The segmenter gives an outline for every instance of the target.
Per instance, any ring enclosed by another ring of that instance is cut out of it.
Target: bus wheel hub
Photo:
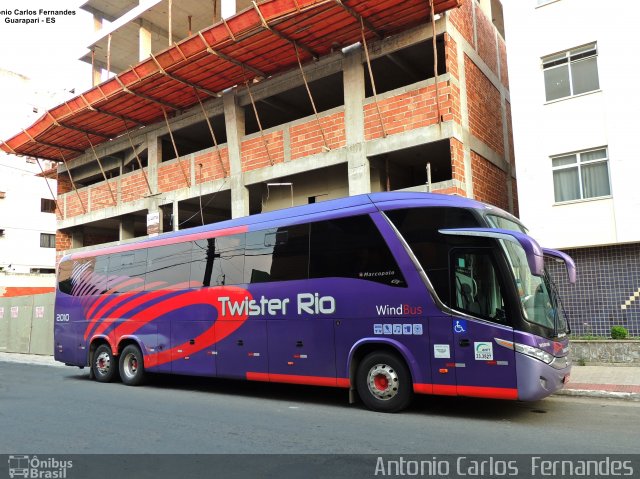
[[[398,392],[399,381],[397,373],[393,368],[386,364],[376,364],[370,369],[367,382],[369,390],[377,399],[386,400],[393,398]]]

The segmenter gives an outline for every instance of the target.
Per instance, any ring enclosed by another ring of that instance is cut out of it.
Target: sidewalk
[[[616,398],[621,399],[640,400],[640,367],[598,366],[579,366],[573,365],[570,379],[563,389],[555,394],[563,395],[597,397]]]
[[[577,366],[573,365],[570,381],[566,384],[564,389],[557,392],[557,395],[583,396],[590,397],[626,399],[640,401],[640,367],[592,366]],[[55,362],[52,356],[45,356],[0,352],[0,363],[7,362],[63,367],[63,363]]]

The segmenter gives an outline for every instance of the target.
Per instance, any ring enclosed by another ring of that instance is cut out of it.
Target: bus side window
[[[243,283],[245,236],[244,234],[198,240],[193,242],[191,261],[190,287],[194,288],[201,287],[234,285]]]
[[[92,288],[88,294],[105,294],[108,289],[108,269],[110,258],[109,254],[95,257],[95,262],[93,266],[93,273],[88,280],[92,283]]]
[[[147,269],[145,277],[145,290],[180,289],[189,288],[191,253],[192,242],[185,242],[149,248],[148,252]]]
[[[303,224],[280,228],[272,228],[260,231],[247,233],[246,238],[245,275],[245,282],[252,283],[275,281],[303,280],[308,278],[309,250],[309,224]]]
[[[74,261],[70,260],[59,263],[58,269],[58,290],[63,293],[70,295],[72,294],[72,274]]]
[[[471,212],[462,208],[440,207],[427,207],[423,208],[411,208],[385,211],[385,213],[399,231],[413,252],[416,258],[426,273],[438,296],[446,304],[451,305],[450,299],[449,276],[449,251],[452,239],[440,234],[437,230],[445,228],[459,228],[480,226],[479,222]]]
[[[115,293],[120,293],[129,291],[135,289],[143,289],[147,257],[147,249],[143,249],[133,251],[117,253],[110,255],[108,285],[108,289]]]
[[[311,223],[311,243],[310,278],[339,277],[354,278],[372,281],[393,286],[406,286],[403,276],[384,239],[371,219],[368,215],[351,217]]]
[[[451,255],[453,278],[454,304],[457,309],[475,316],[501,322],[506,321],[504,302],[501,289],[490,251],[454,251]]]

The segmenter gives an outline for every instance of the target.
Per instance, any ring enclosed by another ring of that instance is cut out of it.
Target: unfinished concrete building
[[[93,63],[96,87],[53,109],[30,127],[0,145],[5,152],[58,160],[58,218],[57,251],[61,253],[295,205],[305,204],[348,195],[389,190],[429,191],[465,196],[488,202],[517,214],[517,205],[506,55],[501,5],[497,0],[269,0],[245,3],[246,8],[221,21],[218,2],[162,0],[139,3],[127,0],[91,0],[82,7],[94,14],[99,29],[104,18],[110,22],[99,30],[86,60]],[[102,69],[111,71],[104,82],[99,74]]]

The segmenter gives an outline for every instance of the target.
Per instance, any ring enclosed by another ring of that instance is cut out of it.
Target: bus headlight
[[[556,369],[563,369],[570,365],[571,363],[568,356],[560,357],[556,357],[549,353],[540,349],[531,346],[518,343],[514,343],[516,351],[528,356],[539,360],[551,366]]]
[[[549,353],[537,348],[531,346],[518,343],[515,343],[515,350],[523,354],[542,361],[547,364],[550,364],[554,361],[555,357]]]

